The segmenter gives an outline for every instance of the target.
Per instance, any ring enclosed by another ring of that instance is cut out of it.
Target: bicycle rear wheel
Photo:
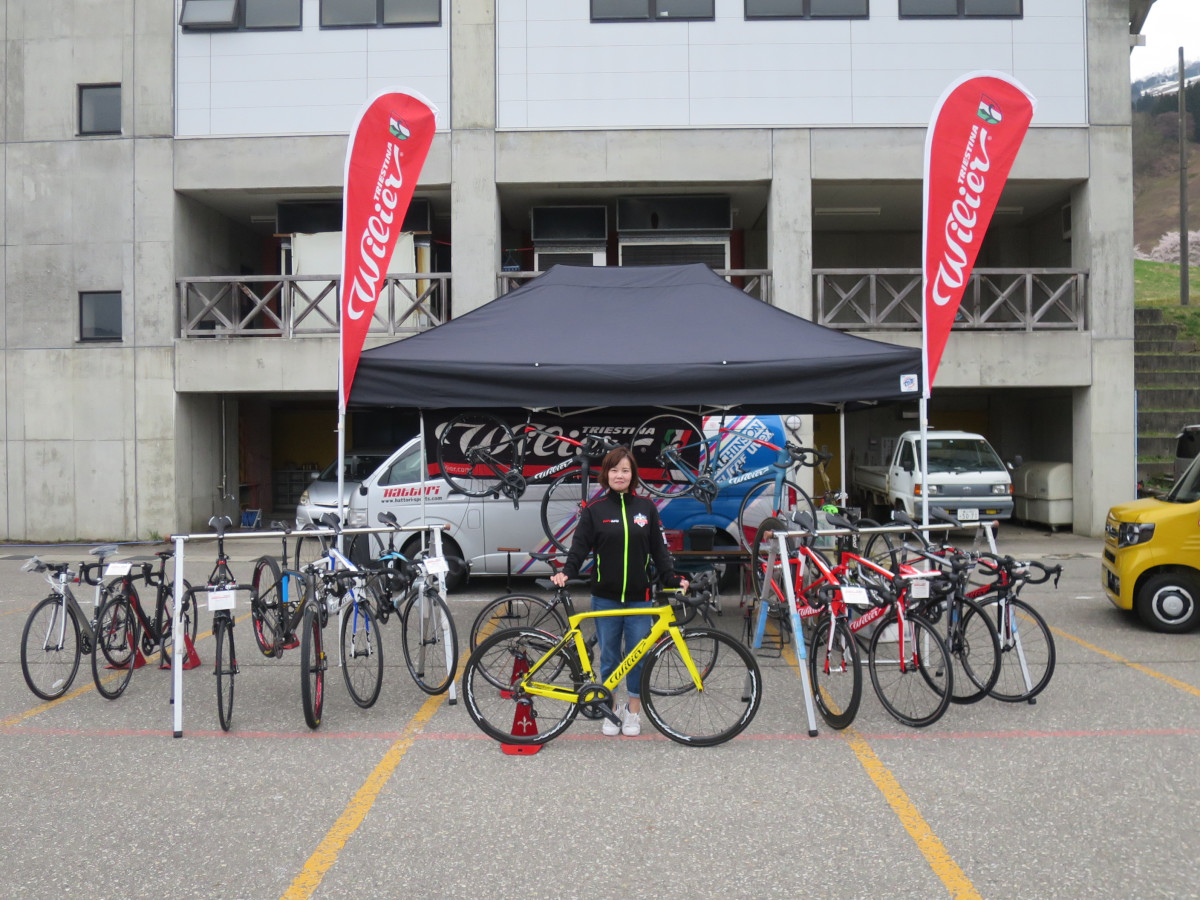
[[[274,656],[281,637],[281,614],[283,586],[279,565],[272,557],[264,556],[257,559],[252,579],[251,618],[255,641],[262,655],[269,658]]]
[[[381,688],[384,662],[383,647],[377,621],[369,603],[358,600],[350,605],[343,616],[341,626],[341,656],[343,677],[352,700],[361,708],[369,708],[377,701]]]
[[[508,594],[499,597],[486,604],[477,616],[470,630],[470,647],[472,651],[492,633],[508,628],[520,627],[536,629],[558,636],[565,634],[567,626],[566,619],[557,607],[541,597],[521,594]]]
[[[497,632],[484,639],[467,661],[462,682],[463,694],[468,715],[483,732],[495,740],[508,744],[543,744],[565,731],[575,719],[579,708],[575,702],[527,695],[512,687],[530,667],[554,648],[557,640],[539,631],[526,628],[512,628]],[[555,652],[534,675],[537,683],[576,693],[584,682],[579,662],[569,649],[563,648]]]
[[[234,696],[234,683],[237,672],[237,666],[233,640],[233,621],[226,616],[221,616],[214,624],[216,692],[218,717],[222,730],[229,731],[232,723]]]
[[[402,614],[402,647],[408,671],[419,688],[429,694],[440,694],[448,689],[454,678],[458,656],[457,638],[453,620],[445,603],[435,591],[425,588],[410,599]]]
[[[23,630],[21,649],[21,665],[26,684],[35,695],[44,700],[53,700],[65,694],[76,676],[81,658],[80,631],[77,618],[64,599],[56,594],[52,594],[39,602],[30,613]]]
[[[975,703],[985,697],[995,686],[1000,674],[1001,666],[1000,644],[995,627],[977,603],[969,598],[962,598],[954,602],[962,603],[956,623],[946,611],[947,627],[946,643],[954,667],[952,701],[957,704]]]
[[[673,639],[667,638],[650,650],[642,672],[641,697],[643,708],[652,723],[671,740],[690,746],[712,746],[729,740],[745,729],[755,715],[761,702],[762,690],[761,674],[757,662],[746,647],[725,633],[714,629],[698,628],[679,632],[701,678],[701,688],[697,688]]]
[[[871,638],[868,653],[868,665],[873,686],[881,703],[890,714],[903,724],[913,727],[923,727],[934,723],[944,714],[949,705],[952,692],[952,670],[949,654],[944,643],[931,624],[914,615],[906,615],[906,633],[900,641],[897,616],[894,610],[883,617]]]
[[[323,535],[312,533],[317,529],[313,528],[307,528],[298,535],[295,552],[295,569],[302,572],[306,566],[318,562],[324,558],[327,552],[329,544],[327,538]]]
[[[1056,651],[1053,636],[1041,615],[1026,602],[1016,599],[1008,600],[1008,616],[1003,615],[1000,598],[993,598],[979,605],[991,624],[999,625],[1000,670],[997,682],[989,692],[990,696],[1003,702],[1017,702],[1031,700],[1045,689],[1053,674],[1056,661]]]
[[[630,446],[638,464],[640,485],[649,494],[660,497],[686,497],[693,493],[697,477],[709,469],[708,449],[702,427],[689,419],[673,414],[662,414],[646,419],[635,431]]]
[[[498,494],[506,476],[523,474],[513,471],[517,456],[516,439],[511,429],[499,418],[489,414],[467,413],[453,417],[442,428],[438,436],[437,461],[441,475],[454,491],[470,497],[482,497]]]
[[[92,663],[93,677],[98,693],[107,699],[116,699],[122,694],[130,682],[136,661],[136,653],[140,637],[139,626],[128,596],[123,591],[111,594],[102,604],[97,619],[96,644],[93,648]],[[106,671],[106,659],[113,672]]]
[[[583,507],[602,494],[605,490],[594,477],[589,479],[587,497],[583,497],[583,477],[581,468],[566,472],[555,479],[542,497],[540,509],[540,519],[544,534],[557,550],[564,552],[569,550]]]
[[[301,655],[301,698],[306,722],[310,728],[315,729],[320,726],[324,699],[324,677],[327,666],[327,661],[323,650],[321,616],[315,604],[323,602],[311,596],[304,610],[300,649]]]
[[[854,721],[861,701],[862,677],[858,647],[845,622],[840,619],[833,620],[827,615],[820,619],[814,629],[809,656],[810,679],[815,703],[822,717],[832,729],[844,729]]]
[[[779,496],[775,495],[775,484],[773,480],[763,481],[753,486],[744,496],[738,512],[738,526],[739,538],[749,547],[760,525],[766,517],[774,517],[783,520],[787,527],[794,530],[794,515],[798,512],[807,513],[815,527],[816,521],[816,508],[810,496],[799,485],[788,479],[784,479]]]
[[[175,603],[174,582],[168,582],[160,589],[163,593],[162,603],[163,607],[161,645],[163,660],[170,666],[174,644],[174,629],[177,618],[182,624],[183,634],[191,638],[194,646],[198,625],[198,615],[195,596],[190,583],[185,580],[182,583],[182,597],[181,602],[182,616],[176,617],[174,610]]]

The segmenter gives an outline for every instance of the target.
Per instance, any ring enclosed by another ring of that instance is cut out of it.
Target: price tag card
[[[845,585],[841,587],[842,599],[846,604],[854,606],[870,606],[871,604],[866,589],[860,586],[855,586]]]
[[[930,595],[930,586],[928,581],[924,580],[915,580],[910,583],[910,595],[912,599],[927,599]]]
[[[969,521],[974,522],[979,520],[979,510],[977,509],[963,508],[956,511],[957,518],[962,522],[966,522]]]
[[[449,567],[444,557],[435,556],[426,558],[424,562],[427,573],[434,575],[448,573]]]
[[[236,608],[236,591],[232,590],[220,590],[208,592],[208,606],[209,610],[232,610]]]
[[[131,569],[131,564],[128,562],[116,562],[107,564],[105,571],[105,577],[118,577],[128,575]]]

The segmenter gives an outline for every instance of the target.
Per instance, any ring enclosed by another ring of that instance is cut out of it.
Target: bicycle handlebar
[[[787,453],[797,465],[815,467],[833,458],[831,453],[813,448],[808,448],[789,442],[786,446]],[[810,455],[813,459],[809,460]]]

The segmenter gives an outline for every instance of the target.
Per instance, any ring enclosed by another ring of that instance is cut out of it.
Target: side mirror
[[[314,471],[309,474],[310,481],[315,481],[318,479],[320,472],[318,471]]]
[[[360,484],[357,490],[359,495],[366,497],[368,494],[368,487],[364,484]]]

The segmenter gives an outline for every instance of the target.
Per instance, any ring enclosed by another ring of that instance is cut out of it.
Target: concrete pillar
[[[775,306],[802,317],[813,318],[812,278],[812,191],[810,133],[805,128],[773,131],[772,142],[772,179],[768,208],[768,266],[772,271],[772,287]]]

